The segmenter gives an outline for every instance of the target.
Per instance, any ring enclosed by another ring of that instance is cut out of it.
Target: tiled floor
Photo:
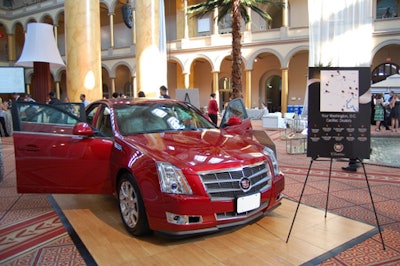
[[[57,216],[47,197],[42,195],[17,194],[15,188],[15,164],[13,154],[12,138],[3,138],[4,179],[0,186],[0,265],[82,265],[94,263],[92,259],[87,260],[79,254],[78,250],[83,250],[76,235],[70,234],[61,225],[62,217]],[[382,242],[378,233],[362,242],[349,243],[310,261],[307,265],[400,265],[400,156],[400,133],[381,132],[372,132],[388,138],[372,138],[372,152],[370,160],[365,161],[366,173],[370,184],[379,222],[383,229],[383,237],[386,249],[382,249]],[[355,173],[342,172],[341,167],[347,165],[346,161],[333,161],[331,175],[330,193],[327,195],[329,161],[317,161],[313,162],[302,200],[305,204],[325,210],[326,197],[329,196],[328,211],[346,217],[376,226],[376,222],[364,174],[361,170]],[[268,132],[277,145],[277,151],[281,169],[286,174],[286,181],[285,194],[286,198],[297,202],[305,182],[307,171],[311,161],[305,154],[298,154],[294,155],[286,153],[286,143],[281,138],[281,131],[274,130]],[[7,246],[13,245],[14,240],[24,238],[24,243],[28,244],[32,236],[36,235],[45,227],[58,233],[41,235],[41,241],[32,242],[29,248],[23,249],[22,244],[17,253],[11,254],[5,252]],[[10,235],[9,228],[13,228],[14,234]],[[260,126],[255,122],[255,128]],[[324,219],[322,216],[314,219]]]

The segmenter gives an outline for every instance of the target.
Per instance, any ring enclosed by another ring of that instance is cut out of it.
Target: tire
[[[144,205],[142,197],[137,183],[131,174],[125,172],[121,177],[118,183],[118,192],[119,208],[121,217],[125,227],[126,227],[127,231],[135,236],[141,236],[149,234],[151,231],[149,227]]]

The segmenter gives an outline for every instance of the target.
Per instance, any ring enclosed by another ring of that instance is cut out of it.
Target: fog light
[[[174,224],[185,225],[183,224],[201,223],[202,221],[202,217],[200,216],[196,216],[180,215],[168,212],[166,212],[166,216],[168,223]]]

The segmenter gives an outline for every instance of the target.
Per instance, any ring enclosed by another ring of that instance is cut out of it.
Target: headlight
[[[177,168],[171,164],[166,162],[157,162],[157,168],[161,191],[165,193],[180,194],[187,194],[191,195],[192,191],[186,179],[181,170]]]
[[[265,147],[263,153],[264,151],[264,155],[265,154],[271,158],[274,171],[274,174],[277,175],[280,173],[277,159],[274,152],[273,151],[273,150],[267,147]]]

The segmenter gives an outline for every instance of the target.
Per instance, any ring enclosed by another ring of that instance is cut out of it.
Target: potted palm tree
[[[251,21],[247,9],[249,8],[254,11],[267,21],[270,22],[272,19],[270,15],[260,7],[267,4],[272,4],[282,8],[285,4],[281,1],[265,0],[208,0],[188,7],[188,13],[195,15],[197,17],[202,17],[211,13],[216,9],[218,9],[218,22],[222,20],[227,14],[231,13],[232,21],[232,70],[231,74],[232,82],[232,99],[242,97],[242,71],[241,67],[242,63],[241,52],[241,22],[243,19],[246,24]]]

